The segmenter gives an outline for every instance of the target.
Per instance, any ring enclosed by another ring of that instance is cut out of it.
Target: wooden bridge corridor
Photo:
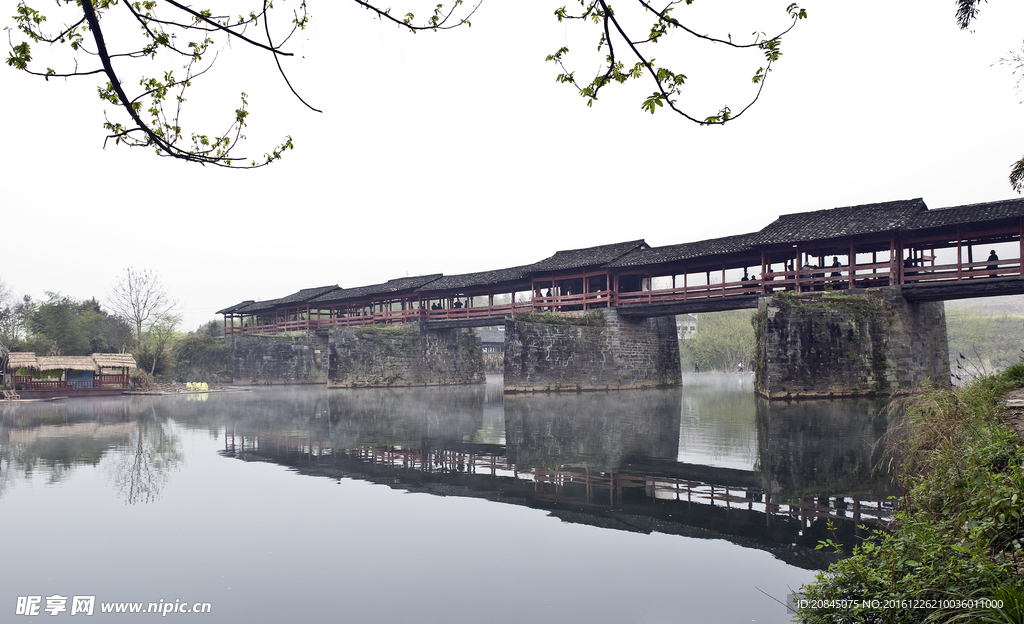
[[[782,291],[804,292],[901,285],[908,301],[929,301],[1024,293],[1024,199],[933,209],[916,199],[784,215],[757,232],[654,248],[641,240],[563,251],[534,264],[482,272],[447,276],[439,274],[400,278],[380,284],[351,288],[328,286],[304,289],[283,298],[260,302],[248,300],[222,310],[227,334],[291,332],[367,324],[420,322],[458,327],[494,325],[513,313],[577,312],[614,307],[623,315],[646,317],[756,307],[758,298]]]

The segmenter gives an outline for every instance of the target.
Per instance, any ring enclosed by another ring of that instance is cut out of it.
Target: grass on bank
[[[906,494],[891,532],[877,532],[856,548],[851,556],[836,563],[801,590],[809,606],[799,611],[798,620],[807,624],[834,623],[994,622],[1024,624],[1024,442],[1003,420],[1000,398],[1011,390],[1024,386],[1024,360],[999,373],[980,378],[963,389],[935,391],[911,401],[890,435],[890,454]],[[1002,602],[986,604],[969,602],[988,599]],[[836,548],[830,539],[821,546]]]

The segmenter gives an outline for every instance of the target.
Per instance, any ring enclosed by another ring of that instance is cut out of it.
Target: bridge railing
[[[920,267],[910,267],[904,268],[904,283],[911,283],[973,279],[1006,276],[1017,276],[1022,275],[1022,264],[1020,259],[1007,259],[1009,260],[966,262]]]
[[[830,289],[835,290],[849,289],[851,266],[845,265],[837,267],[828,266],[797,270],[781,271],[770,271],[765,274],[764,291],[769,294],[776,291],[793,290],[809,291]],[[854,287],[863,287],[886,286],[890,281],[890,262],[880,263],[857,264],[852,267]]]
[[[368,314],[350,314],[327,319],[321,319],[310,324],[312,328],[328,328],[338,326],[355,326],[373,324],[385,324],[415,322],[423,319],[424,309],[406,309],[404,310],[378,310]]]
[[[310,328],[310,323],[308,318],[299,318],[297,319],[290,319],[283,321],[278,321],[275,325],[276,331],[283,332],[304,331]]]
[[[592,292],[564,295],[540,296],[534,296],[531,303],[531,308],[535,311],[541,312],[548,311],[575,311],[606,308],[614,304],[613,290],[601,290]]]
[[[102,373],[97,375],[94,381],[93,387],[97,387],[105,389],[129,389],[130,377],[128,374],[110,374]]]
[[[515,312],[528,311],[534,307],[531,301],[493,305],[425,310],[424,318],[428,321],[459,320],[507,316]]]
[[[860,288],[888,286],[892,280],[891,271],[891,265],[889,261],[884,262],[857,264],[852,267],[854,278],[854,287]]]
[[[616,305],[625,305],[669,303],[694,299],[714,298],[754,294],[761,292],[762,281],[756,280],[739,281],[711,284],[688,285],[684,287],[668,288],[622,293],[618,293],[614,299]]]

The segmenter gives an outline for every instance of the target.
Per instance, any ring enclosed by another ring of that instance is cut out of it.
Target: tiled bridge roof
[[[651,248],[643,239],[592,247],[559,251],[548,258],[529,265],[456,275],[436,274],[395,279],[381,284],[344,289],[336,285],[304,289],[283,298],[261,302],[246,301],[220,310],[218,314],[252,314],[294,304],[339,302],[362,300],[392,293],[439,293],[525,283],[532,277],[588,269],[620,269],[654,267],[676,263],[697,267],[703,262],[709,265],[731,256],[751,255],[765,249],[818,244],[830,241],[853,240],[895,234],[907,235],[932,232],[956,232],[958,227],[1017,222],[1024,218],[1024,197],[1014,199],[929,210],[922,198],[917,198],[782,215],[759,231],[700,241]]]

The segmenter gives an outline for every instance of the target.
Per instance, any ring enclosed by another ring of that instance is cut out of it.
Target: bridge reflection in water
[[[268,461],[288,466],[300,474],[364,480],[408,491],[479,498],[543,509],[564,521],[615,529],[726,539],[743,546],[766,550],[790,564],[810,569],[824,568],[832,559],[831,553],[813,550],[818,541],[833,536],[850,548],[866,527],[884,527],[894,513],[887,476],[872,476],[871,468],[878,458],[875,444],[887,424],[879,402],[847,400],[773,404],[733,392],[727,413],[722,411],[722,394],[711,375],[690,380],[690,388],[609,394],[502,396],[500,388],[369,390],[293,391],[285,401],[251,402],[226,424],[224,455],[248,461]],[[738,375],[716,377],[734,385]],[[826,528],[829,521],[835,526],[835,537]]]

